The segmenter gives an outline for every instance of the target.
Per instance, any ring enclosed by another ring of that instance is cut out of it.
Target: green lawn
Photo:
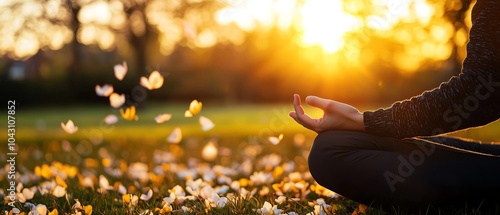
[[[120,121],[114,126],[105,126],[101,120],[110,113],[119,115],[118,111],[107,106],[53,107],[30,109],[21,109],[16,112],[16,137],[18,150],[16,169],[25,188],[36,189],[35,195],[26,202],[45,205],[50,212],[56,208],[60,215],[84,211],[73,207],[77,198],[84,206],[91,205],[93,214],[137,214],[150,211],[154,214],[162,214],[161,209],[170,207],[173,214],[258,214],[256,209],[262,208],[266,201],[287,213],[294,212],[301,214],[322,210],[328,214],[350,214],[357,209],[358,204],[343,198],[330,198],[331,194],[319,188],[308,173],[306,157],[315,134],[303,128],[287,116],[293,107],[289,104],[259,105],[235,105],[205,104],[200,114],[212,120],[215,126],[212,130],[202,132],[197,116],[188,119],[183,116],[188,105],[152,103],[138,108],[139,121]],[[224,207],[216,207],[210,198],[195,189],[194,194],[187,191],[190,181],[202,178],[202,189],[227,189],[216,194],[229,199]],[[464,131],[453,135],[486,140],[499,140],[497,133],[500,127],[498,122],[478,129]],[[169,196],[176,184],[181,186],[186,196],[194,196],[189,200],[165,205],[164,198]],[[210,141],[215,143],[219,153],[215,160],[207,161],[202,158],[202,148]],[[178,144],[170,144],[165,140],[176,126],[182,130],[183,140]],[[60,124],[70,119],[80,128],[75,134],[67,134],[61,128]],[[136,205],[127,201],[128,194],[139,196],[151,189],[154,193],[149,200],[138,200]],[[173,113],[173,118],[169,121],[159,125],[152,119],[160,113]],[[137,163],[146,165],[145,180],[141,180],[134,176]],[[102,193],[97,191],[102,187],[99,179],[102,174],[114,188]],[[6,195],[8,184],[6,167],[0,175],[0,183]],[[57,197],[53,186],[67,184],[65,196]],[[270,144],[267,137],[284,134],[283,140],[277,145]],[[24,204],[17,202],[17,206],[27,213],[30,209]],[[320,116],[321,112],[305,107],[314,116]],[[119,193],[119,185],[124,185],[127,194]],[[378,210],[370,209],[368,214],[383,214]],[[275,201],[280,196],[285,196],[286,202]],[[9,210],[8,206],[0,204],[0,210]],[[319,198],[325,199],[326,206],[321,204]],[[457,214],[446,210],[443,214]],[[244,195],[247,190],[256,192]],[[2,151],[2,159],[7,157]],[[0,132],[7,132],[4,127]],[[76,168],[76,173],[71,173]]]

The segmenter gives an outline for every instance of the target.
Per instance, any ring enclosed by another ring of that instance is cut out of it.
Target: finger
[[[295,113],[296,111],[297,115],[301,115],[304,114],[304,111],[301,105],[301,103],[300,96],[298,94],[294,94],[294,105]]]
[[[321,109],[325,111],[328,106],[328,105],[332,104],[332,100],[322,98],[315,96],[308,96],[305,101],[306,101],[307,104]]]
[[[311,130],[315,131],[315,127],[316,125],[315,120],[310,117],[309,115],[305,114],[301,115],[299,119],[299,116],[296,112],[290,112],[289,115],[291,117],[298,123],[307,128]]]

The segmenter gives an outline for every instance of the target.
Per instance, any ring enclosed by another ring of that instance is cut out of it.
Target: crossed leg
[[[464,206],[485,208],[500,202],[500,156],[500,146],[489,144],[484,144],[446,137],[437,137],[422,139],[415,138],[402,140],[379,137],[362,132],[350,131],[326,131],[317,136],[310,152],[309,159],[309,167],[312,175],[318,183],[346,197],[364,204],[383,208],[387,210],[394,208],[411,211],[425,211],[431,208],[463,208]]]

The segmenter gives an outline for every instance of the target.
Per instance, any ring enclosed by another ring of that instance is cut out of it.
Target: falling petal
[[[138,120],[138,116],[136,114],[136,110],[135,106],[131,106],[125,109],[126,110],[120,109],[120,113],[122,117],[126,120],[132,121],[133,120]]]
[[[123,64],[118,64],[114,66],[114,72],[115,76],[118,80],[122,81],[128,70],[128,67],[126,62],[124,60]]]
[[[113,93],[114,89],[112,85],[106,84],[102,86],[96,85],[95,89],[96,93],[98,96],[107,97],[111,95]]]
[[[161,114],[155,117],[155,121],[158,123],[163,123],[170,120],[172,116],[172,114]]]
[[[119,119],[118,118],[115,114],[111,114],[107,115],[104,119],[104,123],[108,125],[112,125],[117,123]]]
[[[120,95],[116,93],[112,93],[109,98],[110,102],[110,105],[114,108],[118,108],[122,106],[125,102],[125,95],[123,94]]]
[[[78,129],[78,127],[74,125],[73,121],[72,120],[68,120],[68,121],[65,125],[62,121],[61,124],[61,126],[65,132],[70,133],[68,134],[72,134],[75,133]]]
[[[207,131],[212,129],[215,126],[213,122],[209,119],[203,116],[200,116],[199,118],[199,122],[201,126],[203,131]]]
[[[217,158],[218,152],[218,150],[215,144],[211,141],[210,141],[203,147],[202,152],[202,158],[205,160],[209,161],[213,161]]]
[[[149,78],[143,77],[141,77],[140,82],[141,85],[149,90],[159,89],[163,84],[164,80],[163,76],[157,71],[155,70],[150,74]]]
[[[153,191],[150,189],[147,194],[148,195],[142,194],[141,193],[140,199],[145,201],[149,201],[149,200],[152,196],[153,195]]]
[[[178,127],[176,127],[172,132],[167,139],[168,142],[171,143],[175,143],[175,144],[179,143],[182,139],[182,133],[180,128]]]
[[[283,138],[283,134],[281,134],[277,137],[272,136],[267,139],[272,143],[272,144],[277,145],[280,143]]]
[[[192,117],[199,113],[201,111],[202,107],[202,103],[197,101],[198,100],[193,100],[190,104],[189,108],[190,109],[185,112],[185,117]]]

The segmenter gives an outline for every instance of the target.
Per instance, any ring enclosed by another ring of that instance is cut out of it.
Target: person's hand
[[[361,113],[355,108],[347,104],[314,96],[308,96],[305,100],[308,105],[322,109],[324,113],[323,118],[313,119],[305,113],[301,105],[300,96],[296,94],[294,96],[294,105],[295,111],[289,113],[290,116],[297,122],[307,128],[318,133],[328,130],[354,130],[363,131],[364,129],[363,114]]]

